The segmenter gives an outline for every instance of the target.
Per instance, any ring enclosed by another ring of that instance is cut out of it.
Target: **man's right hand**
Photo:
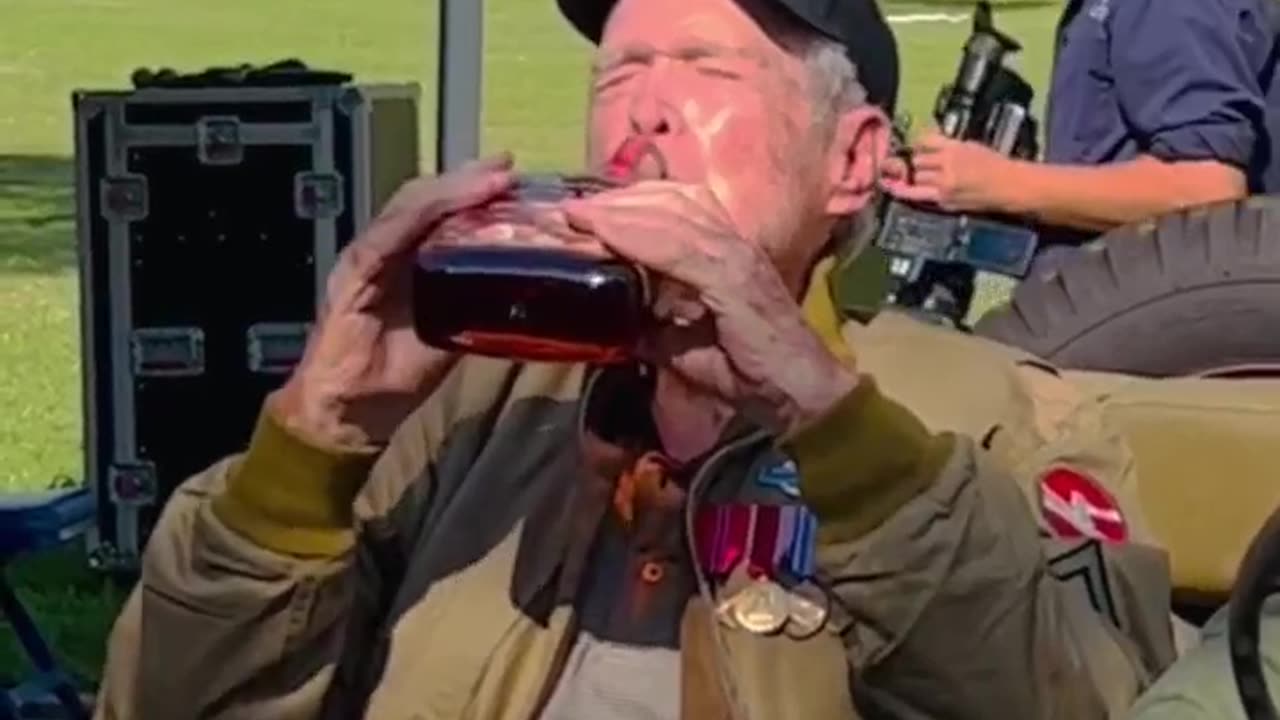
[[[271,411],[286,427],[312,442],[335,448],[365,448],[385,443],[398,425],[436,388],[456,361],[455,355],[425,346],[414,333],[412,297],[412,273],[414,253],[442,220],[454,212],[487,202],[508,189],[513,180],[511,157],[507,154],[474,162],[442,176],[412,180],[396,193],[366,231],[344,249],[329,276],[325,300],[302,359],[283,388],[271,400]]]
[[[1011,183],[1010,178],[1020,161],[1007,157],[980,143],[951,139],[934,130],[927,133],[913,145],[913,178],[902,158],[888,157],[881,169],[881,188],[901,200],[930,203],[950,212],[1009,212],[1014,210],[1008,197]]]

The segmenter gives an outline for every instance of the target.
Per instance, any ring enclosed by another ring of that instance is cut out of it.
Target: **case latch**
[[[248,367],[253,372],[264,374],[284,374],[290,372],[301,359],[304,352],[310,325],[306,323],[259,323],[250,327],[247,332]]]
[[[132,222],[141,220],[147,217],[149,209],[147,180],[145,176],[134,174],[123,174],[118,176],[106,177],[99,182],[99,197],[102,216],[110,222]]]
[[[128,506],[141,506],[153,504],[158,495],[158,481],[155,464],[145,461],[138,462],[117,463],[110,466],[108,475],[109,487],[109,496],[114,504]]]
[[[132,333],[131,344],[134,376],[139,377],[168,377],[201,375],[205,368],[205,340],[203,330],[195,327],[139,328]]]
[[[236,165],[242,162],[244,153],[239,119],[233,116],[211,116],[200,118],[196,124],[198,157],[201,163],[207,165]]]
[[[343,189],[343,180],[341,176],[333,173],[305,172],[296,175],[294,198],[296,216],[302,219],[314,220],[334,218],[342,214],[344,210]]]

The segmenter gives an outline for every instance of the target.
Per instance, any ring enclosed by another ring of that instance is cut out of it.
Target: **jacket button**
[[[665,569],[661,563],[650,561],[646,561],[642,566],[640,576],[643,581],[650,584],[655,584],[661,581],[665,574]]]

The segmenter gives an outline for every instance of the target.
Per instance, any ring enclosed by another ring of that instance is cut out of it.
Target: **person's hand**
[[[399,424],[427,397],[456,361],[456,356],[424,345],[415,334],[411,298],[413,255],[437,225],[454,212],[485,203],[508,189],[512,184],[511,157],[506,154],[472,163],[445,175],[409,181],[393,196],[367,230],[344,249],[329,276],[324,303],[301,361],[276,397],[273,410],[287,425],[314,441],[338,447],[360,447],[384,443]]]
[[[924,135],[913,147],[914,178],[909,178],[907,165],[901,158],[891,157],[883,164],[881,183],[884,190],[897,198],[908,201],[930,203],[952,212],[980,212],[1005,210],[1002,191],[1009,180],[1008,167],[1012,160],[979,143],[949,139],[935,130]]]
[[[801,309],[763,249],[741,238],[715,196],[704,186],[661,181],[650,181],[565,204],[564,211],[571,225],[595,237],[611,251],[688,290],[694,301],[660,297],[654,312],[664,322],[653,338],[647,339],[643,353],[771,429],[784,433],[827,411],[857,384],[856,370],[841,363],[806,322]]]

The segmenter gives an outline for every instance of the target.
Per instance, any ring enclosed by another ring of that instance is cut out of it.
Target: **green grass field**
[[[312,65],[352,71],[360,81],[417,81],[424,87],[423,146],[429,153],[433,139],[436,0],[270,0],[230,0],[209,4],[144,0],[5,0],[0,32],[0,492],[41,489],[58,476],[81,477],[79,348],[72,184],[70,92],[75,89],[124,87],[133,68],[168,66],[182,69],[299,57]],[[483,149],[510,149],[527,168],[574,167],[580,156],[587,46],[562,23],[550,0],[491,0],[487,3]],[[122,593],[85,571],[78,546],[60,556],[21,563],[14,574],[50,636],[73,669],[91,679],[102,661],[102,643]],[[896,25],[905,71],[902,105],[921,125],[929,115],[937,88],[952,76],[969,24],[932,21]],[[1029,45],[1019,64],[1037,88],[1045,88],[1057,5],[1006,0],[997,23]],[[926,4],[891,3],[889,13],[967,13],[971,7],[958,0],[935,0]],[[0,627],[0,682],[21,670],[17,652],[6,630]]]

